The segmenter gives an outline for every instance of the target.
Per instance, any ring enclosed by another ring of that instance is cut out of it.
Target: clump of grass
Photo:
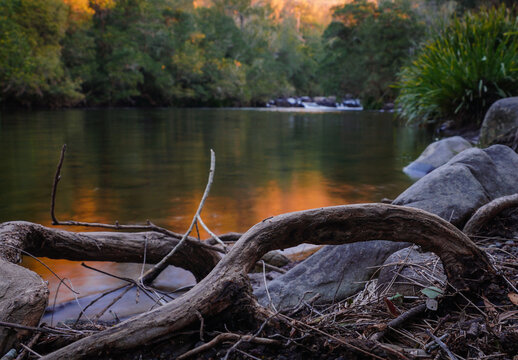
[[[401,90],[396,102],[401,109],[400,115],[410,123],[422,124],[446,119],[455,121],[458,125],[479,124],[490,105],[500,98],[518,95],[518,21],[505,6],[499,8],[483,9],[477,13],[467,13],[461,18],[454,18],[450,24],[434,35],[418,52],[414,61],[402,69],[397,87]]]

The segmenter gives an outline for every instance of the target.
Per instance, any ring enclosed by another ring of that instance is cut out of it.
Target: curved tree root
[[[518,206],[518,194],[514,194],[508,196],[500,197],[491,201],[478,209],[465,225],[463,229],[463,232],[468,235],[473,235],[477,233],[485,224],[506,209]]]
[[[457,289],[466,292],[467,296],[484,290],[485,285],[498,278],[486,255],[462,232],[441,218],[418,209],[382,204],[366,204],[323,208],[280,215],[263,221],[246,232],[227,255],[223,258],[209,275],[183,296],[162,307],[128,320],[104,331],[78,341],[43,357],[45,359],[78,359],[115,351],[124,351],[139,346],[151,344],[170,336],[175,332],[198,322],[200,313],[204,318],[214,316],[232,307],[246,306],[260,318],[265,316],[265,309],[260,307],[251,294],[247,273],[264,254],[271,250],[287,248],[305,242],[317,244],[340,244],[381,239],[419,244],[425,251],[433,251],[441,258],[450,283]]]

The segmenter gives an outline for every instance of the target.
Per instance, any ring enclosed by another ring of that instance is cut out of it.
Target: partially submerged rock
[[[394,295],[398,293],[402,295],[413,296],[419,295],[421,289],[431,286],[443,287],[447,279],[441,262],[437,255],[431,252],[421,253],[414,247],[410,247],[398,251],[389,256],[381,268],[378,279],[377,287],[379,293],[387,296]]]
[[[443,165],[456,155],[461,152],[472,147],[472,145],[466,140],[460,136],[454,136],[434,142],[428,146],[418,158],[403,169],[404,172],[409,176],[413,178],[421,178],[435,169]]]
[[[29,326],[37,326],[48,302],[49,291],[44,281],[35,273],[18,265],[8,262],[0,258],[0,267],[2,274],[0,277],[0,321]],[[0,354],[3,354],[10,349],[18,337],[25,334],[23,331],[19,331],[4,327],[0,327]]]
[[[321,295],[318,301],[324,303],[342,299],[355,293],[362,289],[365,281],[369,280],[376,270],[377,266],[381,265],[390,254],[402,248],[407,247],[408,243],[399,243],[387,241],[370,241],[334,246],[326,246],[310,257],[283,275],[276,278],[267,285],[274,305],[279,309],[286,309],[296,306],[302,300],[308,300],[317,294]],[[269,300],[264,286],[254,292],[261,304],[268,305]]]
[[[518,97],[509,97],[511,98],[506,98],[496,101],[488,110],[483,121],[480,131],[480,145],[487,146],[492,143],[498,138],[504,135],[513,129],[518,128]]]
[[[447,163],[419,180],[396,198],[392,204],[397,205],[403,205],[418,208],[435,214],[450,222],[458,227],[462,227],[472,214],[481,206],[496,198],[518,192],[518,154],[508,147],[501,145],[495,145],[483,150],[474,147],[464,151],[453,158]]]

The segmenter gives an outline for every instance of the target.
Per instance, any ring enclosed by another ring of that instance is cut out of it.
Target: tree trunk
[[[159,341],[188,326],[199,322],[199,315],[209,318],[231,308],[236,308],[244,314],[251,314],[263,319],[266,311],[258,305],[251,293],[247,273],[267,251],[295,246],[304,242],[316,244],[340,244],[380,239],[414,243],[421,246],[425,251],[433,251],[441,258],[450,283],[458,290],[465,291],[467,296],[484,290],[485,285],[498,278],[487,257],[465,234],[443,219],[418,209],[382,204],[365,204],[330,207],[285,214],[264,220],[247,231],[209,275],[183,296],[162,307],[128,320],[108,329],[76,342],[45,356],[44,359],[77,359],[97,356],[111,352],[118,352]]]

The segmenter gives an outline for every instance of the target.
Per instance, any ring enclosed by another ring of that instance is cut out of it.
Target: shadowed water
[[[37,111],[0,114],[0,155],[3,163],[0,178],[0,221],[23,220],[50,225],[49,207],[52,182],[61,147],[65,142],[68,146],[56,203],[56,213],[59,219],[115,223],[144,223],[147,219],[178,232],[186,231],[206,185],[210,158],[209,149],[214,149],[217,159],[214,185],[203,212],[203,220],[215,232],[244,231],[264,218],[285,212],[332,205],[380,201],[382,197],[394,198],[412,183],[400,170],[417,156],[431,140],[431,136],[422,130],[396,126],[392,114],[369,112],[341,112],[315,113],[217,109],[105,109],[97,110]],[[42,259],[58,273],[72,280],[74,287],[84,296],[117,285],[119,281],[83,268],[77,262]],[[140,265],[88,263],[105,270],[131,277],[140,274]],[[42,275],[54,291],[58,282],[42,265],[27,258],[24,263]],[[193,283],[190,274],[177,272],[162,281],[173,287]],[[70,291],[60,290],[57,302],[72,298]]]

